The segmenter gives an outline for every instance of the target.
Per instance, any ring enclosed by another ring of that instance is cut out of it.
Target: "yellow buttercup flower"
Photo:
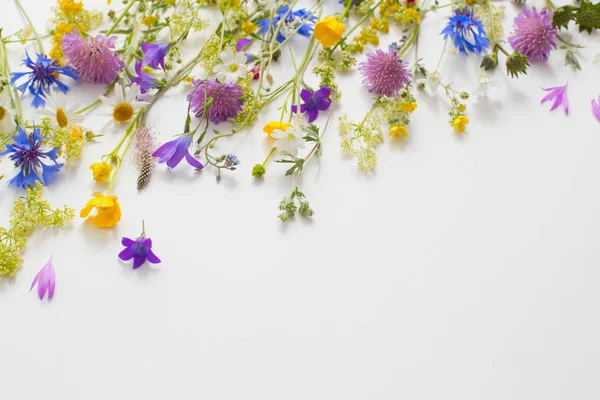
[[[150,15],[145,17],[140,22],[149,28],[152,27],[157,20],[158,18],[154,15]]]
[[[412,113],[417,107],[417,103],[415,102],[409,101],[411,102],[404,102],[402,103],[398,106],[399,110],[409,113]]]
[[[287,128],[291,127],[292,125],[287,123],[272,121],[273,122],[268,122],[263,128],[263,132],[265,132],[270,137],[271,135],[276,129],[281,130],[285,132]]]
[[[96,182],[103,182],[107,181],[110,177],[113,167],[112,165],[104,162],[98,162],[100,163],[95,163],[90,166],[90,169],[93,173],[93,177]]]
[[[345,31],[345,25],[338,20],[336,16],[329,16],[316,23],[314,30],[314,35],[315,39],[325,47],[329,47],[337,44],[341,40],[342,36]]]
[[[104,228],[108,228],[113,226],[119,222],[121,218],[121,211],[117,196],[105,196],[101,193],[93,193],[93,197],[80,212],[80,218],[87,218],[94,207],[97,211],[97,214],[89,217],[89,220],[99,227]]]
[[[401,126],[395,126],[391,127],[389,131],[388,136],[392,136],[396,137],[401,136],[404,138],[408,138],[408,132],[406,128],[406,127],[399,125]]]
[[[466,126],[469,122],[469,120],[466,116],[462,115],[458,115],[454,120],[453,123],[453,127],[456,132],[461,133],[465,131],[466,127]]]
[[[249,34],[254,32],[257,31],[257,27],[256,26],[253,22],[249,21],[242,22],[241,29],[244,33]]]

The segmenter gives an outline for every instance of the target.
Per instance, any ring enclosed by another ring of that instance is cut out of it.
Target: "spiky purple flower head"
[[[513,33],[508,39],[511,46],[516,50],[529,57],[531,62],[546,62],[551,51],[557,48],[557,29],[553,28],[552,23],[552,13],[543,8],[539,13],[534,6],[528,10],[525,6],[518,16],[514,20]]]
[[[358,68],[363,76],[362,83],[367,86],[369,92],[390,97],[396,96],[401,89],[407,84],[412,76],[407,70],[408,62],[401,61],[392,48],[388,48],[387,53],[379,49],[372,53],[366,53],[367,60],[360,63]]]
[[[118,76],[119,71],[123,68],[125,64],[122,59],[122,56],[117,54],[113,51],[117,37],[113,36],[109,38],[101,35],[92,36],[88,37],[87,41],[80,36],[79,32],[75,29],[72,34],[68,34],[63,37],[63,50],[66,62],[76,70],[80,78],[84,82],[89,82],[111,84]]]
[[[216,124],[237,116],[242,109],[242,102],[240,99],[242,95],[242,91],[241,87],[235,84],[225,83],[219,83],[215,78],[203,81],[199,80],[194,80],[192,89],[186,98],[191,102],[190,108],[200,119],[206,111],[210,120]]]

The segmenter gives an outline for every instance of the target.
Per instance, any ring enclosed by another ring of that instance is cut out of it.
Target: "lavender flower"
[[[63,50],[66,62],[76,70],[83,82],[92,82],[109,84],[118,77],[118,73],[125,65],[121,56],[112,51],[115,47],[116,35],[109,38],[101,35],[94,37],[88,37],[87,41],[82,38],[76,28],[72,34],[68,34],[63,37]]]
[[[162,261],[156,256],[152,250],[152,241],[150,238],[146,238],[144,234],[135,240],[125,237],[122,238],[122,245],[127,247],[119,253],[118,256],[121,260],[126,261],[133,259],[133,269],[137,269],[147,261],[154,264],[158,264]]]
[[[551,51],[557,48],[557,30],[552,25],[552,13],[543,8],[539,13],[534,6],[528,10],[525,6],[514,20],[513,33],[508,39],[509,43],[514,49],[527,56],[533,62],[546,62]]]
[[[330,106],[332,102],[330,98],[331,89],[327,86],[323,86],[315,92],[302,88],[300,95],[304,103],[300,105],[300,112],[308,114],[309,118],[308,123],[313,122],[318,116],[319,111],[326,111]],[[292,111],[297,114],[297,105],[292,105]]]
[[[204,117],[204,113],[207,112],[209,120],[216,124],[234,117],[242,110],[242,102],[240,99],[242,95],[242,90],[240,86],[228,83],[220,83],[214,79],[205,80],[205,81],[193,80],[193,88],[186,98],[191,102],[191,109],[198,118]],[[205,101],[208,105],[205,110]]]
[[[599,95],[597,100],[592,100],[591,102],[593,114],[600,123],[600,97]]]
[[[407,70],[408,62],[402,62],[391,47],[385,52],[379,49],[372,53],[366,53],[367,61],[361,63],[358,68],[363,76],[362,83],[368,87],[369,92],[390,97],[396,96],[401,89],[407,84],[412,76]]]
[[[34,185],[37,180],[46,186],[51,181],[53,174],[59,172],[63,165],[57,162],[59,148],[54,148],[44,153],[41,149],[44,139],[40,134],[40,129],[34,127],[33,132],[28,135],[22,128],[18,127],[18,133],[13,137],[15,144],[6,144],[6,150],[0,153],[0,157],[11,154],[10,158],[14,163],[15,168],[20,168],[20,172],[7,183],[14,184],[19,187],[27,188]],[[53,165],[48,165],[42,162],[43,159],[48,159],[53,162]]]
[[[159,163],[166,163],[169,168],[174,168],[182,161],[184,157],[189,164],[194,167],[200,169],[204,167],[202,163],[201,163],[190,154],[189,149],[192,140],[192,136],[187,134],[181,136],[178,138],[168,142],[159,147],[152,155],[154,157],[159,158]]]
[[[549,92],[541,101],[541,104],[544,104],[545,102],[553,100],[554,102],[551,107],[550,111],[552,111],[558,107],[562,106],[566,114],[568,114],[568,100],[566,92],[567,84],[563,85],[565,86],[561,86],[549,88],[542,88],[542,90]]]
[[[489,41],[481,20],[475,16],[472,10],[467,7],[462,8],[458,8],[454,10],[454,15],[450,17],[446,26],[441,33],[445,39],[451,38],[455,47],[462,53],[467,53],[469,52],[479,54],[489,46]]]
[[[130,79],[132,83],[137,83],[140,88],[140,92],[143,94],[149,92],[147,91],[156,88],[157,84],[157,79],[147,74],[143,71],[141,62],[137,62],[135,66],[135,70],[138,75]]]
[[[165,69],[164,60],[166,55],[170,49],[171,44],[167,42],[160,42],[158,43],[143,43],[141,46],[142,51],[144,52],[144,56],[143,63],[146,65],[151,65],[152,68],[156,69],[160,66],[164,71]]]
[[[47,299],[49,300],[53,297],[55,289],[55,273],[52,261],[52,258],[50,258],[43,268],[38,272],[33,281],[30,288],[30,291],[37,285],[39,299],[42,301],[47,292],[48,294]]]
[[[56,60],[52,60],[41,55],[37,54],[37,61],[34,63],[26,52],[26,57],[22,64],[31,70],[28,72],[18,72],[12,73],[10,84],[13,84],[20,79],[27,76],[27,81],[17,87],[17,88],[23,95],[27,89],[34,97],[31,105],[36,108],[45,105],[45,97],[54,86],[58,87],[65,94],[68,90],[68,86],[58,80],[58,75],[65,75],[75,80],[79,79],[75,71],[71,68],[67,66],[60,66]]]

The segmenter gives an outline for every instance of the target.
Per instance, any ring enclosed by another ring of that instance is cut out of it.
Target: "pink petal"
[[[52,264],[50,264],[50,267],[48,273],[48,300],[49,300],[53,297],[55,289],[55,272]]]
[[[599,95],[598,100],[592,100],[591,102],[592,106],[592,110],[597,120],[600,122],[600,97]]]

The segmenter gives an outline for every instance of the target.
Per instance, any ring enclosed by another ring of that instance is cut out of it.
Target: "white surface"
[[[219,151],[235,151],[243,162],[238,172],[226,173],[218,186],[212,173],[197,175],[184,165],[170,172],[160,165],[146,191],[135,193],[135,167],[126,163],[115,189],[123,209],[123,221],[113,230],[95,229],[77,219],[68,229],[33,235],[26,249],[24,266],[13,281],[0,284],[0,397],[4,399],[237,399],[276,400],[386,399],[529,400],[598,399],[600,365],[599,282],[600,198],[600,125],[592,117],[589,101],[600,93],[597,68],[589,62],[599,46],[582,34],[585,44],[582,73],[563,67],[562,53],[554,53],[548,65],[532,67],[530,75],[517,81],[505,77],[501,66],[494,75],[504,82],[487,101],[470,101],[468,134],[456,136],[447,124],[447,102],[420,94],[408,143],[400,148],[387,142],[378,149],[380,163],[375,174],[363,175],[340,152],[336,123],[325,138],[323,160],[308,166],[300,185],[316,212],[314,220],[282,225],[276,218],[278,201],[292,189],[280,165],[270,165],[263,183],[249,176],[253,163],[262,162],[267,149],[260,126],[277,114],[275,107],[236,139],[219,142]],[[97,188],[87,167],[114,146],[117,135],[87,146],[81,163],[67,168],[45,193],[55,207],[66,203],[79,210]],[[142,218],[163,262],[159,268],[134,270],[117,260],[120,236],[137,236]],[[185,100],[181,88],[166,95],[149,119],[165,141],[181,130]],[[438,36],[447,10],[424,20],[419,52],[429,67],[434,66],[443,44]],[[55,299],[41,303],[29,289],[30,282],[52,252],[58,277]],[[342,79],[345,100],[335,114],[364,115],[370,101],[356,74]],[[471,92],[478,76],[475,63],[447,56],[441,75]],[[541,87],[561,85],[569,79],[570,116],[540,106]],[[0,189],[0,223],[6,223],[13,199],[22,192],[5,186]],[[22,0],[38,25],[48,17],[49,0]],[[14,5],[8,0],[2,10],[2,24],[9,33],[22,26]],[[85,104],[103,89],[74,88],[72,98]],[[11,63],[15,71],[22,51],[13,45]],[[93,116],[86,124],[98,130],[105,121]],[[11,173],[7,160],[0,167]]]

